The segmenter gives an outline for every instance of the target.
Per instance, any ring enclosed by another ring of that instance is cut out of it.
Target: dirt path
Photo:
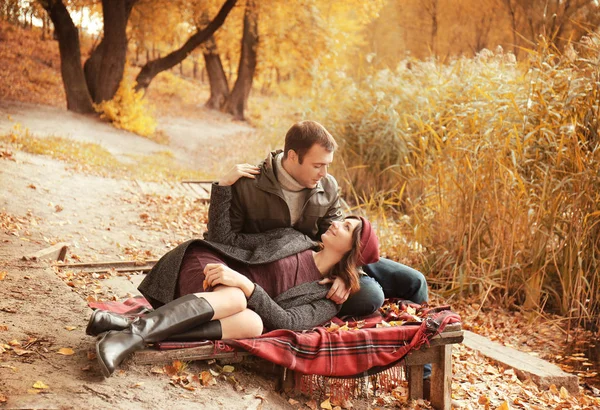
[[[247,409],[260,408],[277,409],[291,407],[284,397],[274,392],[274,380],[236,366],[237,387],[217,376],[215,385],[188,390],[169,384],[169,376],[151,371],[149,366],[127,365],[108,380],[102,377],[93,356],[95,340],[84,333],[90,311],[84,298],[95,295],[102,298],[123,297],[134,288],[135,278],[112,276],[106,279],[79,275],[75,272],[63,272],[58,276],[48,262],[25,262],[20,258],[59,241],[71,243],[69,256],[72,261],[129,259],[160,256],[175,243],[200,232],[205,208],[193,198],[173,198],[141,191],[133,181],[104,178],[78,173],[59,161],[20,152],[14,147],[0,146],[0,224],[0,408],[128,408],[170,408]],[[253,131],[249,127],[239,124],[222,125],[222,119],[181,121],[171,118],[164,120],[164,129],[173,134],[171,146],[167,147],[113,128],[96,120],[49,107],[0,103],[0,132],[5,133],[17,122],[37,136],[58,135],[80,141],[98,142],[117,157],[131,159],[134,154],[171,150],[178,160],[192,165],[204,154],[204,143],[209,140],[216,144],[227,144],[231,137]],[[193,364],[187,371],[199,372],[208,368],[206,364]],[[73,355],[59,354],[61,348],[72,349]]]

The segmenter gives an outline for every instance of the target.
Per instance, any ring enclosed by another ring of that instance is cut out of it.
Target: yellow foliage
[[[102,118],[107,120],[117,127],[137,134],[151,139],[156,129],[156,121],[151,113],[148,104],[144,98],[142,91],[135,92],[135,84],[128,79],[128,76],[124,76],[115,95],[112,100],[103,102],[94,106],[96,111],[100,113]]]

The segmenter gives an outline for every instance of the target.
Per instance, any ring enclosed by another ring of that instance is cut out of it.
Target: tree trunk
[[[96,92],[94,98],[96,103],[112,99],[116,93],[123,76],[126,61],[127,43],[127,39],[126,30],[129,13],[127,9],[127,3],[122,0],[102,0],[104,27],[102,58],[100,62],[96,85]]]
[[[210,87],[210,97],[205,106],[212,109],[221,109],[229,96],[229,86],[223,67],[220,57],[217,50],[216,43],[212,35],[206,42],[205,52],[203,54],[208,75]]]
[[[237,0],[226,0],[216,17],[212,20],[206,28],[197,32],[189,38],[181,48],[172,52],[163,58],[151,61],[144,65],[141,70],[136,79],[137,83],[136,90],[145,89],[149,86],[152,80],[158,73],[171,68],[183,60],[197,47],[211,36],[224,22],[227,16],[235,4]]]
[[[67,109],[79,113],[93,113],[94,111],[91,98],[86,85],[84,74],[81,64],[81,59],[79,39],[77,30],[66,8],[61,0],[44,2],[44,6],[50,17],[54,25],[56,34],[58,38],[61,63],[61,73],[67,100]]]
[[[99,44],[93,51],[84,65],[86,83],[93,101],[97,103],[113,98],[122,79],[126,60],[127,40],[125,30],[131,11],[136,0],[121,1],[117,0],[103,0],[104,34]],[[102,72],[108,69],[115,72]],[[119,40],[118,35],[122,36]]]
[[[233,89],[225,105],[224,110],[233,115],[235,119],[244,120],[244,112],[247,106],[247,102],[251,89],[257,61],[258,33],[258,8],[256,0],[248,0],[246,6],[244,17],[244,22],[241,53],[238,69],[238,75]]]

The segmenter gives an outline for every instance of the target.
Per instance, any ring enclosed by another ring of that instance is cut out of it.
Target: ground
[[[185,239],[185,227],[151,228],[150,220],[161,222],[152,198],[160,198],[147,190],[159,185],[144,184],[145,193],[131,180],[107,178],[76,171],[71,165],[43,156],[32,155],[3,145],[0,166],[0,227],[0,242],[0,347],[0,407],[5,399],[5,408],[187,408],[201,404],[206,408],[255,408],[260,404],[265,408],[290,408],[286,398],[274,392],[274,379],[236,368],[234,376],[240,384],[235,385],[217,377],[217,384],[190,391],[170,384],[168,375],[152,373],[147,366],[130,366],[108,379],[102,378],[93,355],[95,339],[85,335],[84,330],[91,310],[87,307],[86,298],[92,295],[107,299],[127,296],[127,289],[113,277],[111,289],[95,278],[60,278],[48,262],[26,262],[21,258],[59,241],[70,242],[69,260],[101,261],[159,256],[174,243]],[[7,133],[17,122],[37,136],[62,135],[73,139],[99,143],[117,157],[133,161],[129,155],[164,151],[167,147],[116,129],[94,118],[82,117],[57,108],[36,105],[1,103],[0,108],[0,133]],[[201,163],[205,154],[202,148],[208,139],[216,143],[230,143],[232,137],[253,131],[247,125],[220,121],[216,115],[213,120],[196,123],[189,119],[179,122],[172,117],[163,119],[166,130],[174,129],[171,150],[177,159],[188,164]],[[173,208],[192,203],[193,199],[173,198]],[[185,138],[195,148],[185,151],[177,137]],[[200,223],[200,215],[183,222]],[[73,349],[67,356],[59,353],[62,348]]]

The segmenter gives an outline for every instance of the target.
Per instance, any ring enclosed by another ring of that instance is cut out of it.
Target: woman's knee
[[[339,316],[366,316],[375,312],[383,305],[385,297],[383,290],[379,284],[372,278],[364,276],[360,279],[361,289],[354,294],[343,304],[339,314]]]
[[[229,298],[228,299],[232,305],[237,310],[242,311],[247,308],[247,300],[245,295],[241,289],[234,287],[226,287],[226,294],[222,296]]]
[[[247,309],[228,317],[221,319],[222,333],[223,338],[248,338],[260,336],[263,330],[263,323],[261,318],[253,311],[249,309]]]
[[[262,320],[259,315],[255,312],[249,309],[245,309],[245,310],[241,312],[245,325],[246,323],[248,333],[251,334],[247,337],[254,337],[259,336],[262,334],[264,326]]]

